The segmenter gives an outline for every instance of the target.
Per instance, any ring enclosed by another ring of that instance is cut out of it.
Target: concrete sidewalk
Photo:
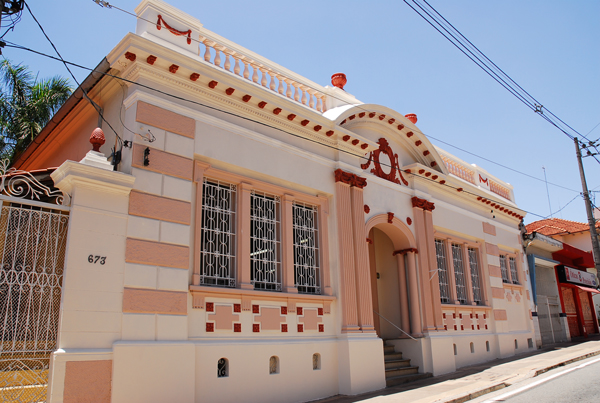
[[[336,396],[316,401],[313,403],[351,403],[355,402],[376,403],[410,402],[415,403],[461,403],[491,392],[533,377],[560,366],[600,354],[600,336],[595,335],[583,340],[558,344],[529,353],[463,368],[453,373],[426,379],[406,385],[401,385],[355,396]]]

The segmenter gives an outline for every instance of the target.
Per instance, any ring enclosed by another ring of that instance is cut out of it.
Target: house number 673
[[[105,264],[106,257],[104,256],[99,256],[89,255],[88,258],[88,262],[94,264],[100,263],[98,264],[103,265]]]

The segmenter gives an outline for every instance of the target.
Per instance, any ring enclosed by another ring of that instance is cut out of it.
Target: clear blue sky
[[[322,1],[308,0],[293,2],[266,0],[258,2],[238,1],[169,0],[170,4],[199,19],[205,27],[322,85],[329,85],[331,73],[344,72],[349,79],[345,89],[363,102],[382,104],[405,114],[417,113],[419,127],[425,134],[542,179],[542,166],[546,166],[548,180],[576,191],[549,186],[552,211],[564,208],[556,217],[585,222],[587,218],[581,196],[565,207],[581,190],[573,142],[526,107],[462,54],[402,1]],[[474,0],[428,1],[492,60],[546,107],[581,133],[594,140],[600,136],[600,105],[600,1],[510,0],[493,2]],[[91,0],[29,0],[30,7],[65,59],[89,67],[95,67],[126,33],[135,31],[136,19],[119,11],[99,7]],[[476,164],[515,186],[518,206],[543,217],[550,214],[545,184],[510,171],[432,140],[436,144],[468,162]],[[4,37],[10,41],[50,54],[52,50],[28,13],[24,11],[22,21]],[[44,77],[69,74],[60,63],[20,50],[5,48],[2,54],[14,62],[22,62]],[[600,164],[587,157],[584,161],[589,187],[600,191]],[[111,4],[132,12],[139,1],[113,0]],[[74,68],[77,79],[83,80],[89,72]],[[526,223],[541,218],[528,213]]]

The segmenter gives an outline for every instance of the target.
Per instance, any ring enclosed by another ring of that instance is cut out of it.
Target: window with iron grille
[[[319,258],[318,240],[317,217],[317,207],[298,202],[294,202],[292,207],[293,225],[294,267],[294,274],[295,284],[299,293],[320,294],[320,281]]]
[[[499,258],[500,258],[500,262],[501,274],[503,283],[510,283],[509,272],[508,273],[507,260],[506,255],[500,255]]]
[[[455,279],[457,296],[457,300],[463,304],[467,302],[467,295],[465,273],[462,245],[458,244],[451,244],[452,253]]]
[[[519,284],[518,275],[517,269],[516,260],[514,257],[510,257],[509,260],[510,271],[511,275],[512,283],[515,284]]]
[[[251,281],[255,289],[281,291],[281,263],[280,240],[280,198],[277,196],[270,195],[252,190],[251,195],[251,230],[250,239],[251,251],[250,255],[251,269]]]
[[[202,205],[202,218],[200,264],[200,284],[217,286],[232,287],[236,286],[235,275],[236,260],[235,253],[236,237],[235,233],[236,217],[236,186],[218,181],[205,178],[203,182]]]
[[[482,305],[482,297],[480,276],[480,272],[478,262],[477,249],[469,247],[468,250],[469,263],[473,295],[473,301],[478,305]]]
[[[450,303],[450,294],[448,278],[448,270],[446,256],[445,246],[444,241],[440,240],[435,240],[436,256],[439,281],[440,294],[440,298],[442,303]]]

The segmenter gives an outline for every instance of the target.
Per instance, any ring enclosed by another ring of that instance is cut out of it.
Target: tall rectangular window
[[[234,185],[212,180],[205,178],[203,182],[202,205],[202,219],[200,265],[200,284],[230,287],[235,287],[235,244],[236,238],[235,233],[236,217],[236,186]]]
[[[517,269],[516,260],[514,257],[510,257],[509,260],[510,271],[512,283],[515,284],[519,284],[518,275]]]
[[[473,301],[478,305],[482,305],[482,298],[481,285],[480,272],[478,262],[477,249],[469,247],[468,250],[469,264],[471,276],[472,289],[473,293]]]
[[[435,240],[436,255],[437,261],[437,265],[439,281],[440,293],[440,298],[442,303],[450,303],[450,295],[448,277],[448,269],[446,257],[445,246],[444,241],[440,240]]]
[[[451,247],[452,251],[455,279],[457,296],[457,300],[463,304],[467,302],[467,294],[464,261],[463,256],[462,245],[458,244],[452,244]]]
[[[511,283],[508,270],[507,259],[506,255],[500,255],[499,258],[500,258],[500,262],[501,274],[503,283]]]
[[[251,281],[255,289],[281,291],[281,265],[280,232],[280,197],[258,192],[253,190],[251,193],[251,230],[250,239],[251,251],[250,255],[251,271]]]
[[[318,238],[317,219],[317,207],[298,202],[294,202],[292,206],[293,226],[294,268],[294,276],[295,284],[299,293],[320,294],[320,280]]]

